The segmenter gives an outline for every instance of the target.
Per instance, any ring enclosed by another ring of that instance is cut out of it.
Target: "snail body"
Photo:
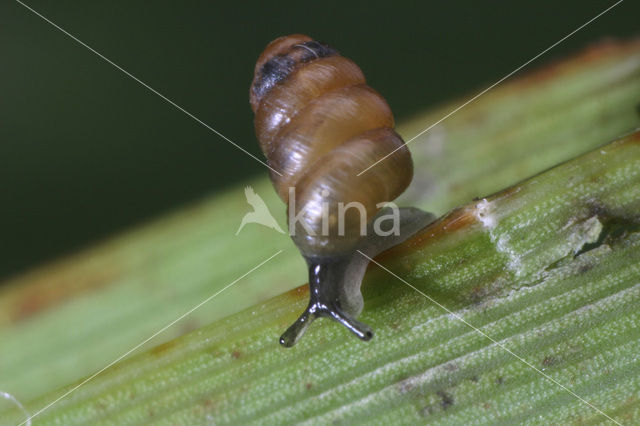
[[[383,97],[367,85],[363,73],[355,63],[341,55],[333,48],[303,35],[290,35],[272,41],[258,59],[250,92],[250,103],[255,115],[255,129],[260,146],[272,170],[270,177],[279,196],[288,206],[290,235],[309,265],[310,304],[308,308],[280,339],[284,346],[292,346],[315,317],[326,316],[338,321],[363,340],[371,339],[372,333],[369,327],[355,320],[363,305],[360,286],[368,261],[360,252],[371,256],[406,239],[430,220],[431,216],[416,209],[401,209],[397,214],[400,220],[400,235],[385,235],[381,239],[372,228],[373,218],[381,214],[382,206],[402,193],[411,181],[413,173],[411,156],[402,139],[393,129],[394,121],[391,110]],[[365,174],[357,174],[390,153],[395,153]]]

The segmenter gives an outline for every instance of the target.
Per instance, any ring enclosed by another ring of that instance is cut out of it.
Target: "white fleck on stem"
[[[509,259],[508,267],[518,275],[521,269],[521,255],[516,252],[509,244],[509,237],[506,235],[497,235],[495,229],[499,219],[493,209],[492,203],[485,198],[478,202],[475,209],[474,214],[477,219],[484,227],[488,232],[491,240],[495,245],[496,249],[500,252],[506,255]]]
[[[26,409],[20,402],[19,400],[12,395],[7,392],[1,391],[0,389],[0,397],[1,397],[11,402],[17,406],[25,415],[27,420],[24,424],[27,426],[31,426],[31,417],[29,413]]]

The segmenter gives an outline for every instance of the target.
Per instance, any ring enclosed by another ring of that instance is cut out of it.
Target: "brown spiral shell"
[[[327,256],[353,249],[360,235],[360,214],[356,208],[346,209],[343,233],[338,228],[339,203],[359,202],[365,207],[367,220],[371,220],[380,209],[380,204],[395,199],[411,182],[413,171],[411,156],[402,139],[393,129],[394,123],[392,112],[383,97],[367,85],[363,73],[355,63],[339,54],[336,50],[307,36],[297,34],[279,38],[270,43],[258,59],[250,92],[250,102],[255,115],[255,129],[260,146],[270,166],[282,175],[271,172],[271,179],[278,194],[285,203],[289,202],[289,188],[293,186],[295,197],[295,212],[289,212],[291,218],[305,208],[295,229],[294,240],[303,254],[311,256]],[[356,175],[395,149],[395,153],[360,176]],[[328,209],[328,229],[323,229],[323,206]]]

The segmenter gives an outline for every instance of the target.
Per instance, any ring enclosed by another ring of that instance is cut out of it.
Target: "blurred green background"
[[[331,44],[361,66],[370,84],[388,99],[398,121],[447,99],[468,94],[491,84],[608,7],[615,1],[523,1],[506,3],[462,1],[442,2],[288,2],[64,1],[28,0],[29,5],[261,159],[254,135],[247,95],[255,61],[267,42],[278,36],[300,31]],[[15,1],[2,1],[0,11],[0,279],[69,252],[234,183],[243,183],[248,176],[267,173],[264,167],[42,20]],[[640,3],[627,0],[530,65],[531,69],[607,37],[626,37],[640,34]]]

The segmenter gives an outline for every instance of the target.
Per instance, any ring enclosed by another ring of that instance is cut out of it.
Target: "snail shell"
[[[311,299],[309,308],[280,340],[286,346],[292,346],[315,316],[328,316],[342,323],[358,336],[366,340],[372,336],[369,328],[353,319],[362,309],[360,283],[369,260],[363,261],[357,250],[369,251],[367,247],[381,247],[400,240],[392,238],[386,243],[374,243],[362,234],[367,222],[362,220],[362,210],[344,207],[355,202],[362,206],[369,226],[383,204],[396,198],[411,182],[413,171],[411,156],[402,139],[393,129],[394,123],[392,112],[383,97],[367,85],[363,73],[354,62],[338,54],[336,50],[307,36],[297,34],[279,38],[270,43],[258,59],[250,92],[250,103],[255,115],[255,129],[260,146],[272,170],[270,177],[279,196],[289,207],[290,231],[293,240],[307,261],[310,272]],[[405,212],[403,217],[415,225],[417,218],[425,218],[412,209],[410,213]],[[392,155],[361,176],[357,174],[393,151]],[[291,227],[291,218],[298,218]]]

